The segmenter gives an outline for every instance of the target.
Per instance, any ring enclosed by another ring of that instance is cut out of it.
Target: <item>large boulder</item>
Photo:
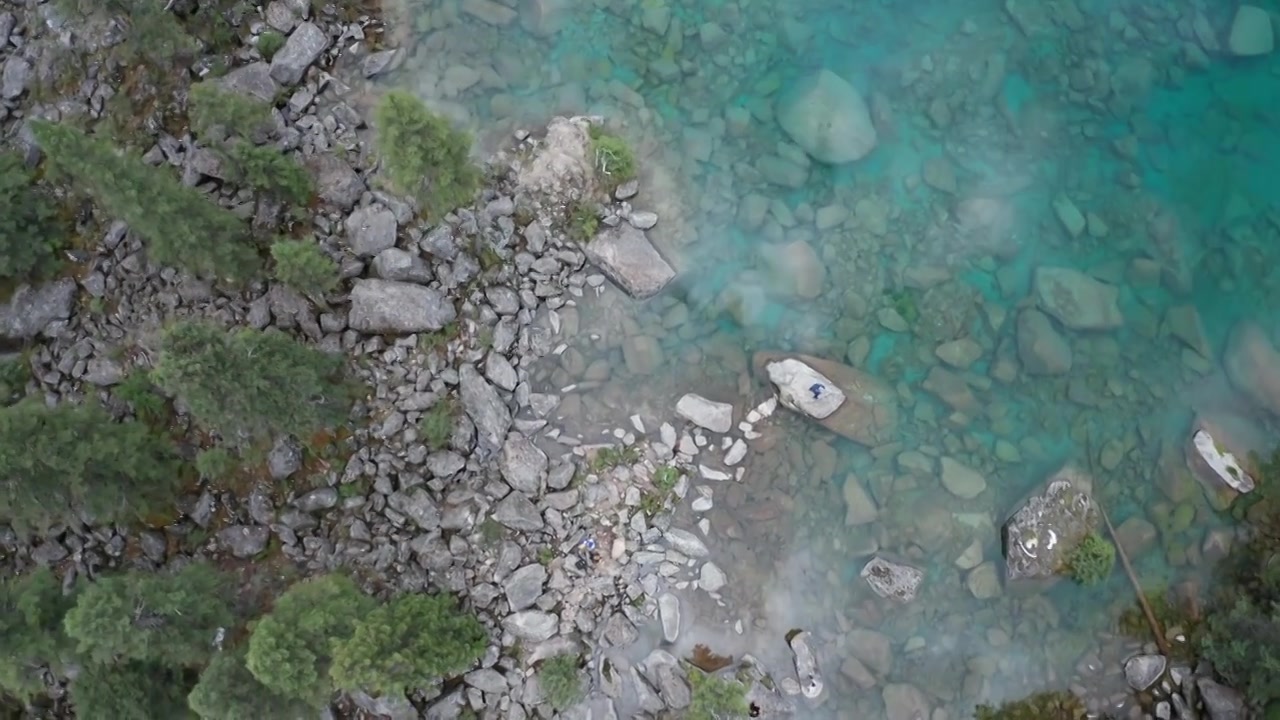
[[[1269,12],[1262,8],[1246,4],[1238,7],[1228,38],[1228,47],[1234,55],[1244,57],[1266,55],[1274,50],[1274,29]]]
[[[1008,519],[1003,528],[1006,579],[1011,583],[1022,581],[1026,584],[1052,583],[1065,570],[1070,552],[1089,534],[1095,531],[1102,516],[1092,498],[1092,480],[1086,473],[1067,465],[1047,479]]]
[[[621,223],[617,226],[606,228],[597,234],[584,248],[587,259],[631,296],[640,299],[651,297],[659,292],[675,278],[676,272],[657,250],[642,231],[627,223]]]
[[[1048,316],[1033,308],[1026,308],[1018,314],[1016,329],[1018,355],[1024,370],[1030,375],[1059,375],[1068,373],[1072,366],[1073,358],[1071,349],[1067,341],[1054,327],[1052,322]]]
[[[375,279],[361,279],[354,283],[350,296],[351,304],[348,321],[350,328],[367,333],[385,333],[400,334],[439,330],[456,319],[456,310],[451,302],[437,290],[409,283]]]
[[[583,117],[556,117],[548,124],[545,135],[535,146],[532,153],[517,161],[517,194],[536,203],[558,206],[580,200],[589,195],[596,183],[594,156],[590,135],[590,121]]]
[[[1231,383],[1239,392],[1259,407],[1280,416],[1280,355],[1264,331],[1255,323],[1243,320],[1233,328],[1228,339],[1223,362],[1224,368]]]
[[[894,440],[898,419],[898,405],[896,393],[884,382],[858,369],[832,361],[801,354],[778,352],[758,352],[753,359],[753,369],[758,377],[769,379],[785,366],[780,364],[788,360],[796,361],[817,376],[829,381],[817,400],[822,401],[823,394],[840,399],[835,408],[829,408],[821,402],[815,406],[794,401],[788,407],[811,419],[833,432],[861,444],[872,447]],[[783,393],[780,398],[785,406],[791,393]],[[838,390],[840,395],[836,397],[832,390]],[[769,367],[777,365],[771,374]],[[816,407],[818,415],[812,414]]]
[[[861,159],[873,150],[877,142],[877,136],[867,104],[856,89],[833,72],[824,69],[799,81],[779,96],[775,115],[786,134],[809,155],[819,162],[836,165],[852,162]]]
[[[1222,510],[1240,494],[1251,492],[1255,487],[1255,478],[1259,472],[1254,457],[1268,450],[1268,438],[1265,432],[1247,418],[1227,412],[1218,412],[1198,416],[1187,439],[1185,448],[1187,467],[1202,486],[1211,504]]]
[[[76,281],[70,278],[65,278],[35,287],[24,285],[17,289],[7,303],[0,305],[0,337],[21,340],[31,339],[56,322],[67,320],[72,314],[76,292]]]
[[[1118,305],[1118,289],[1114,286],[1098,281],[1077,270],[1059,267],[1041,267],[1036,269],[1034,276],[1034,292],[1039,308],[1055,318],[1069,329],[1091,331],[1108,330],[1120,327],[1125,323]]]

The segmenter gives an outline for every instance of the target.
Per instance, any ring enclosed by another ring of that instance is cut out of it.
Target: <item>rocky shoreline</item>
[[[991,650],[964,673],[964,694],[931,680],[930,647],[916,634],[894,651],[901,629],[873,622],[914,599],[925,577],[907,558],[880,557],[876,538],[848,551],[883,606],[863,605],[841,632],[793,632],[765,621],[762,594],[718,557],[711,517],[725,496],[740,506],[744,474],[758,452],[778,451],[777,402],[758,367],[741,404],[687,394],[671,407],[618,410],[630,426],[584,431],[564,399],[601,380],[575,346],[589,306],[613,284],[634,298],[654,297],[676,278],[674,250],[653,238],[673,219],[648,209],[679,204],[645,181],[621,184],[596,208],[603,180],[589,132],[605,118],[562,117],[502,139],[476,202],[432,223],[417,221],[413,203],[380,188],[367,111],[372,79],[404,62],[399,49],[381,47],[377,18],[314,13],[307,2],[273,0],[258,21],[288,37],[269,62],[249,42],[220,81],[227,89],[280,103],[275,119],[279,147],[305,160],[321,202],[307,221],[349,288],[318,303],[281,285],[260,283],[241,294],[148,262],[142,243],[115,221],[76,256],[73,276],[17,291],[0,311],[0,333],[32,367],[30,389],[55,402],[98,396],[112,403],[112,388],[151,360],[155,332],[166,319],[203,316],[227,325],[280,329],[348,359],[368,392],[353,412],[353,429],[318,443],[282,438],[266,458],[266,481],[244,490],[202,486],[183,499],[178,517],[147,530],[69,525],[38,539],[4,532],[0,544],[8,571],[56,567],[67,584],[124,567],[164,568],[179,555],[256,562],[276,556],[309,574],[345,568],[383,592],[452,591],[491,629],[491,645],[477,669],[401,700],[352,694],[334,712],[406,718],[550,717],[537,669],[543,659],[581,654],[590,694],[556,718],[679,717],[692,701],[687,658],[713,627],[734,647],[733,636],[769,636],[769,657],[740,652],[728,674],[743,679],[758,717],[851,712],[825,706],[831,686],[857,689],[891,720],[941,720],[1000,673],[1033,675],[1010,658],[995,659],[1011,633],[995,626],[986,634]],[[107,45],[57,20],[50,4],[29,3],[18,11],[0,11],[0,117],[6,139],[38,159],[25,118],[99,117],[117,88],[89,78],[69,97],[37,101],[35,90],[53,85],[50,44]],[[1165,719],[1172,705],[1195,703],[1176,688],[1216,689],[1186,668],[1127,664],[1156,650],[1116,637],[1103,656],[1091,652],[1066,682],[1098,712],[1127,708],[1131,715]],[[1115,299],[1095,293],[1089,318],[1054,304],[1054,286],[1089,281],[1062,269],[1037,278],[1045,309],[1020,312],[1018,353],[1027,367],[1058,375],[1071,367],[1070,352],[1048,318],[1092,330],[1116,326]],[[869,447],[888,442],[898,421],[894,388],[839,362],[825,366],[809,360],[858,402],[858,412],[823,418],[826,429]],[[185,180],[247,215],[252,203],[222,186],[227,174],[199,142],[161,128],[145,150],[148,161],[181,169]],[[996,561],[983,556],[958,546],[957,581],[944,590],[989,600],[1002,594]],[[945,490],[970,500],[986,488],[981,473],[945,455],[938,462]],[[643,376],[665,361],[653,335],[631,334],[621,344],[622,361]],[[975,403],[959,375],[939,366],[924,384],[961,414]],[[869,523],[881,510],[855,477],[840,490],[850,526]],[[438,407],[452,407],[445,447],[428,447],[421,425]],[[469,0],[464,11],[489,23],[511,22],[506,5]],[[587,242],[575,238],[573,209],[586,201],[598,227]],[[791,271],[799,286],[819,272],[817,256]],[[1057,611],[1029,599],[1022,608],[1031,623]],[[935,458],[907,451],[896,463],[933,469]],[[814,253],[807,246],[780,254],[787,264]],[[962,370],[968,348],[952,347]],[[880,322],[906,326],[896,311]],[[1159,698],[1133,699],[1153,686]]]

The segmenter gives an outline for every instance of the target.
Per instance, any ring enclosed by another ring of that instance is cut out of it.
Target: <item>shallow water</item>
[[[601,383],[562,406],[578,423],[619,422],[634,411],[670,418],[676,397],[691,390],[745,407],[764,395],[746,379],[750,353],[762,349],[796,350],[861,367],[894,385],[901,400],[898,448],[876,454],[785,416],[771,422],[752,448],[744,481],[716,486],[712,521],[716,560],[729,576],[724,608],[704,598],[690,638],[719,636],[720,648],[786,657],[780,638],[792,626],[816,630],[831,692],[814,716],[884,717],[883,683],[911,682],[953,717],[967,717],[974,704],[1072,684],[1102,701],[1114,697],[1116,664],[1133,645],[1111,634],[1132,593],[1119,571],[1104,586],[1086,589],[1063,583],[1041,596],[975,599],[954,560],[977,537],[986,560],[1000,561],[996,527],[1028,492],[1065,461],[1095,466],[1097,493],[1117,525],[1137,516],[1159,527],[1159,537],[1134,559],[1144,583],[1202,578],[1212,564],[1200,556],[1205,537],[1230,519],[1210,507],[1201,491],[1169,480],[1195,412],[1237,405],[1218,364],[1228,330],[1249,317],[1274,334],[1280,277],[1280,54],[1245,61],[1215,55],[1205,70],[1184,63],[1192,5],[1079,1],[1079,16],[1024,18],[1025,33],[999,2],[774,2],[718,0],[510,0],[521,12],[480,19],[468,3],[411,1],[396,37],[416,41],[416,51],[394,79],[489,139],[557,113],[601,114],[622,127],[645,166],[638,203],[662,216],[651,236],[684,275],[663,297],[639,305],[609,294],[582,309],[577,363],[563,362],[550,376],[556,387],[580,381],[592,360],[606,359]],[[788,140],[771,115],[776,93],[798,77],[824,66],[846,79],[883,112],[878,148],[862,161],[833,169],[814,164],[798,188],[768,183],[755,166]],[[1074,356],[1070,374],[1036,378],[1016,371],[1015,316],[1027,301],[1033,269],[1043,265],[1076,268],[1119,287],[1124,327],[1097,333],[1064,331]],[[978,405],[962,419],[923,386],[941,341],[975,339],[983,353],[964,373]],[[873,596],[856,574],[875,546],[927,570],[922,594],[908,606],[889,606]],[[974,501],[954,498],[931,475],[906,472],[899,454],[915,450],[927,457],[954,456],[983,471],[989,488]],[[813,248],[826,272],[818,297],[805,298],[763,260],[767,248],[799,239]],[[623,361],[622,340],[637,333],[660,338],[664,360],[655,376],[638,383]],[[861,690],[840,664],[882,641],[860,630],[883,632],[890,647],[875,690]],[[1201,358],[1169,333],[1169,308],[1188,305],[1198,312],[1213,357]],[[841,485],[853,474],[880,506],[876,522],[847,528]],[[956,225],[959,199],[985,197],[1003,232],[974,234]],[[1090,229],[1073,239],[1054,214],[1053,199],[1063,193],[1091,219]],[[923,167],[943,157],[955,174],[954,195],[922,182]],[[907,333],[886,330],[877,313],[892,306],[913,321]],[[1204,15],[1223,43],[1234,7],[1218,6]],[[1185,285],[1145,273],[1143,258],[1172,269]],[[910,278],[939,267],[942,281],[922,289]],[[567,7],[541,27],[535,7]],[[740,638],[725,629],[741,618],[749,631]]]

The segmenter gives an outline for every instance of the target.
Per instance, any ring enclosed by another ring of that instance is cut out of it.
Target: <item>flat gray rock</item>
[[[285,86],[296,85],[303,77],[306,71],[320,56],[329,45],[328,35],[314,23],[303,22],[289,36],[285,44],[272,59],[269,73],[273,79]]]
[[[615,283],[631,296],[640,299],[651,297],[659,292],[675,278],[676,272],[654,247],[642,231],[626,223],[622,223],[615,227],[606,228],[597,234],[584,248],[587,258]]]
[[[361,279],[355,281],[350,295],[351,305],[348,320],[349,327],[360,332],[402,334],[439,330],[457,318],[454,305],[437,290],[414,284],[380,279]]]
[[[542,450],[535,446],[529,438],[518,432],[508,434],[499,458],[498,466],[503,478],[514,489],[533,496],[539,495],[542,491],[549,463],[547,456]]]
[[[63,279],[35,287],[25,285],[18,288],[7,303],[0,307],[0,336],[15,339],[29,339],[35,337],[53,322],[68,319],[71,314],[76,292],[76,282],[70,278]]]
[[[344,222],[347,244],[355,254],[361,257],[369,257],[377,255],[395,245],[398,226],[394,213],[387,209],[375,206],[364,206],[351,213]]]
[[[511,412],[494,387],[470,364],[463,364],[459,370],[459,381],[461,402],[466,413],[476,427],[480,449],[489,452],[494,452],[504,446],[512,421]]]

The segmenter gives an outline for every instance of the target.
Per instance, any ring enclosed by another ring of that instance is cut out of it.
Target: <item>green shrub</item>
[[[586,243],[593,239],[599,227],[599,219],[595,210],[591,205],[585,202],[575,202],[570,206],[569,231],[571,238],[581,243]]]
[[[295,206],[304,206],[309,202],[313,192],[312,180],[306,169],[291,156],[284,153],[274,146],[258,146],[246,141],[238,141],[232,144],[227,156],[237,181],[259,193],[280,201],[289,203]]]
[[[83,668],[69,687],[69,696],[77,718],[110,718],[136,720],[150,720],[154,718],[179,719],[189,717],[186,704],[187,686],[180,669],[165,667],[149,663],[123,661],[115,664],[90,664]]]
[[[31,368],[28,360],[20,354],[0,357],[0,404],[8,404],[19,399],[25,394],[27,383],[32,379]]]
[[[48,568],[41,568],[20,577],[0,580],[0,653],[0,691],[16,696],[25,700],[43,691],[42,666],[48,664],[58,673],[72,654],[72,644],[63,631],[63,618],[74,603],[74,598],[63,594],[60,581]]]
[[[196,667],[208,659],[217,630],[229,626],[233,620],[226,578],[210,566],[193,562],[174,574],[134,571],[102,577],[83,588],[74,607],[66,614],[64,625],[67,635],[77,643],[77,652],[87,660],[107,664],[122,658],[139,662],[153,662],[165,667]]]
[[[398,597],[358,619],[351,637],[336,640],[331,674],[337,688],[348,690],[363,690],[375,695],[399,695],[411,689],[425,687],[438,677],[463,672],[482,656],[487,646],[487,634],[483,626],[474,616],[459,610],[456,599],[448,595],[406,594]]]
[[[556,710],[563,710],[582,699],[583,693],[578,655],[565,654],[546,659],[539,669],[538,678],[546,700]]]
[[[987,705],[979,705],[976,710],[976,720],[1085,720],[1089,714],[1083,702],[1072,693],[1063,691],[1037,693],[1021,700],[1004,703],[998,708]]]
[[[222,277],[243,280],[253,275],[260,266],[260,260],[249,240],[246,224],[232,213],[211,201],[198,190],[183,185],[178,177],[164,168],[152,168],[134,153],[117,151],[110,143],[84,134],[70,126],[34,121],[31,127],[50,164],[77,187],[88,193],[107,215],[124,220],[136,234],[147,242],[149,256],[156,262],[184,268],[197,275]]]
[[[235,471],[237,464],[235,457],[227,449],[215,447],[201,450],[196,454],[195,461],[196,470],[202,479],[209,481],[217,481],[225,478]]]
[[[457,401],[451,396],[440,399],[423,414],[418,423],[418,429],[424,443],[430,450],[435,451],[443,450],[449,445],[455,428],[458,411]]]
[[[1263,705],[1280,699],[1280,604],[1261,605],[1248,596],[1237,597],[1235,604],[1224,608],[1219,607],[1208,615],[1203,638],[1200,646],[1203,657],[1211,661],[1217,671],[1229,684],[1245,693],[1252,700]],[[1280,571],[1272,571],[1276,575],[1280,575]]]
[[[240,93],[226,90],[215,81],[203,81],[192,85],[188,97],[188,114],[192,130],[199,139],[206,140],[214,133],[215,128],[221,128],[228,134],[250,139],[260,130],[272,126],[271,106],[265,102]]]
[[[285,36],[278,32],[269,30],[262,33],[258,38],[257,48],[264,59],[270,61],[274,56],[284,45],[286,41]]]
[[[229,331],[206,322],[183,321],[172,324],[162,332],[160,357],[151,375],[160,388],[184,400],[196,422],[234,445],[287,433],[306,438],[318,431],[334,427],[345,420],[351,401],[351,386],[343,379],[344,358],[306,346],[280,331],[245,328]]]
[[[686,720],[718,720],[722,718],[734,718],[747,716],[748,710],[745,686],[736,680],[704,673],[694,668],[689,668],[688,677],[691,690],[691,703],[685,716]]]
[[[150,374],[147,370],[135,370],[128,375],[124,381],[114,387],[112,391],[116,398],[129,404],[136,418],[152,426],[162,425],[168,418],[168,406],[167,399],[161,395],[151,381]]]
[[[421,100],[404,91],[391,91],[381,101],[375,111],[378,150],[391,184],[396,191],[415,197],[424,213],[429,217],[436,218],[471,201],[480,186],[480,172],[469,158],[471,139],[467,133],[454,129],[446,119],[430,111]]]
[[[0,215],[0,278],[24,278],[29,276],[46,274],[57,265],[57,253],[69,234],[65,223],[58,221],[58,206],[49,194],[35,184],[34,175],[26,169],[21,156],[14,152],[0,150],[0,207],[5,209]]]
[[[273,273],[276,279],[299,292],[322,295],[329,293],[337,287],[339,280],[339,266],[312,240],[295,240],[283,239],[275,242],[271,248],[274,265]]]
[[[1070,552],[1066,560],[1067,568],[1076,581],[1084,585],[1094,585],[1105,581],[1113,571],[1115,562],[1115,546],[1096,533],[1090,533],[1082,539],[1079,545]]]
[[[241,649],[217,653],[200,675],[199,680],[188,697],[188,706],[203,720],[310,720],[315,714],[313,709],[301,702],[283,697],[259,683],[245,665],[245,652]]]
[[[170,65],[182,56],[192,52],[197,48],[194,39],[186,33],[176,15],[168,10],[164,3],[155,3],[148,0],[58,0],[57,7],[64,17],[94,18],[105,20],[119,17],[128,18],[128,31],[124,36],[124,41],[114,48],[121,60],[131,61],[144,60],[161,68]]]
[[[177,460],[172,443],[140,422],[114,422],[99,404],[47,406],[40,398],[32,397],[0,410],[0,517],[5,517],[20,530],[42,529],[57,523],[74,521],[77,508],[87,509],[99,522],[114,522],[140,516],[172,502],[178,490]]]
[[[362,593],[350,579],[341,575],[327,575],[303,581],[292,586],[278,598],[272,611],[255,625],[249,639],[246,666],[258,681],[283,697],[296,699],[316,708],[325,705],[333,691],[329,668],[333,659],[333,648],[336,643],[351,636],[358,621],[374,609],[376,602]]]
[[[594,156],[594,164],[597,171],[605,177],[605,185],[610,191],[635,178],[637,173],[637,165],[633,151],[624,139],[598,125],[592,125],[589,132]]]

